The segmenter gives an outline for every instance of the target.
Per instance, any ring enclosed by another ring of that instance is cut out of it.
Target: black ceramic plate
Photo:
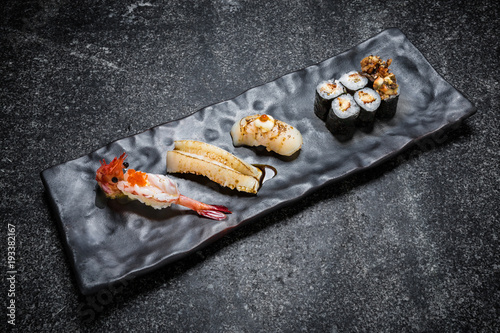
[[[234,99],[204,108],[188,117],[158,126],[142,133],[119,140],[83,157],[44,170],[41,175],[62,232],[69,257],[76,273],[78,284],[83,294],[93,293],[122,279],[139,275],[179,259],[207,245],[233,229],[294,201],[323,186],[392,157],[417,140],[430,135],[462,120],[475,112],[474,106],[436,72],[420,53],[398,29],[389,29],[345,52],[318,64],[286,75],[276,80],[249,90]],[[103,201],[101,190],[96,190],[95,173],[102,158],[108,161],[126,151],[131,168],[153,173],[166,173],[166,152],[173,149],[173,141],[180,139],[200,140],[216,145],[251,163],[273,165],[277,170],[277,176],[265,183],[257,195],[247,195],[225,189],[201,177],[172,175],[184,195],[206,202],[228,206],[233,212],[226,220],[219,222],[200,217],[195,213],[180,207],[156,210],[136,202],[123,204],[115,200]],[[352,139],[343,143],[334,138],[313,111],[315,87],[322,80],[339,77],[343,72],[360,69],[360,60],[370,54],[380,55],[383,59],[393,58],[391,69],[397,76],[401,89],[397,113],[390,121],[377,121],[371,133],[357,131]],[[304,142],[301,151],[290,158],[283,158],[259,148],[233,147],[229,128],[240,118],[257,113],[267,113],[298,128],[302,133]]]

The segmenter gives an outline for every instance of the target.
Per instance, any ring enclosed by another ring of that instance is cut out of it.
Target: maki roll
[[[352,137],[355,131],[356,120],[360,112],[360,107],[356,103],[353,97],[348,94],[343,94],[332,101],[332,105],[326,121],[326,126],[330,132],[342,140],[346,140]]]
[[[354,93],[354,99],[360,107],[360,112],[357,121],[358,125],[363,126],[370,126],[375,119],[375,115],[381,103],[381,98],[379,94],[374,90],[370,88],[364,88],[359,90]]]
[[[381,104],[376,114],[377,117],[383,119],[388,119],[394,117],[396,111],[399,98],[399,91],[395,76],[391,73],[392,74],[384,78],[380,77],[375,80],[373,84],[373,88],[380,94],[381,98]]]
[[[344,74],[340,77],[339,81],[345,86],[348,93],[352,94],[356,91],[365,87],[368,83],[368,79],[359,73],[355,71],[351,71],[349,72]]]
[[[314,111],[317,116],[324,121],[325,121],[328,113],[331,107],[332,101],[334,99],[345,92],[344,86],[337,80],[329,80],[323,81],[317,85],[316,90],[316,94],[314,107]]]
[[[392,118],[396,113],[399,96],[399,86],[398,86],[395,74],[390,72],[389,67],[392,63],[392,59],[388,59],[387,61],[383,61],[379,56],[370,55],[370,56],[363,58],[360,63],[363,76],[367,77],[370,82],[373,89],[377,91],[381,98],[381,104],[376,114],[377,118]]]

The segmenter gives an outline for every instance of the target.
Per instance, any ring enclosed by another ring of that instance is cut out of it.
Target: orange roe
[[[136,171],[133,169],[129,169],[127,172],[128,177],[127,180],[131,185],[145,186],[147,183],[147,179],[148,177],[146,173],[140,171]]]

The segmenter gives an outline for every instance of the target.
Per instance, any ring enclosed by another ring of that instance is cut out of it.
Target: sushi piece
[[[395,74],[390,72],[389,67],[392,63],[392,59],[388,59],[387,61],[383,61],[379,56],[370,55],[370,56],[363,58],[360,63],[363,76],[367,77],[370,82],[373,89],[377,91],[381,98],[381,104],[376,114],[377,118],[388,119],[386,118],[391,118],[396,114],[399,97],[399,86],[397,82]]]
[[[186,207],[195,211],[200,215],[215,220],[222,220],[226,218],[225,214],[231,213],[225,206],[213,205],[209,205],[184,196],[180,193],[176,184],[171,179],[164,175],[146,173],[132,169],[123,170],[127,165],[123,163],[127,156],[125,152],[119,157],[114,159],[108,164],[103,160],[96,173],[96,180],[99,186],[108,198],[113,199],[123,197],[127,197],[132,200],[137,200],[156,209],[161,209],[169,207],[173,204],[177,204]]]
[[[263,146],[269,151],[273,151],[284,156],[290,156],[301,149],[303,141],[300,131],[292,126],[265,114],[258,114],[245,117],[240,120],[235,122],[230,132],[235,146],[245,145],[250,146]]]
[[[342,140],[346,140],[352,137],[356,128],[356,119],[358,118],[360,111],[360,107],[356,103],[353,97],[348,94],[343,94],[335,99],[333,102],[326,121],[326,127],[337,137]]]
[[[379,94],[374,90],[370,88],[364,88],[359,90],[354,93],[354,99],[360,108],[360,112],[357,120],[357,124],[361,126],[369,126],[374,123],[376,113],[381,103],[381,99]]]
[[[339,82],[341,81],[331,79],[331,80],[322,81],[317,85],[315,98],[314,109],[315,114],[321,119],[325,121],[328,113],[331,107],[331,104],[334,99],[345,92],[345,87]]]
[[[223,186],[243,192],[256,194],[259,189],[263,172],[258,168],[243,161],[225,150],[213,145],[199,141],[189,140],[174,141],[175,149],[167,152],[167,172],[172,173],[189,173],[198,175],[202,175]]]
[[[352,95],[354,92],[365,87],[368,83],[368,79],[356,71],[351,71],[347,73],[346,73],[341,76],[339,80],[345,87],[348,93]]]
[[[381,99],[381,104],[376,114],[377,117],[383,119],[388,119],[394,117],[397,110],[397,106],[399,98],[399,87],[397,83],[394,74],[390,73],[392,74],[383,78],[381,77],[377,78],[374,82],[373,87],[380,95]]]

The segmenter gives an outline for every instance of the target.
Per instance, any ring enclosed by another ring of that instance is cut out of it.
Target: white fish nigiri
[[[221,185],[244,192],[256,194],[259,189],[262,176],[262,171],[258,168],[245,162],[229,152],[218,147],[204,142],[192,140],[178,140],[174,141],[175,149],[167,152],[167,172],[172,173],[190,173],[204,176]]]
[[[273,151],[281,155],[287,156],[291,156],[300,149],[303,143],[302,135],[297,129],[292,126],[265,114],[258,114],[245,117],[234,124],[231,130],[231,135],[235,146],[245,145],[252,146],[265,146],[268,151]]]

